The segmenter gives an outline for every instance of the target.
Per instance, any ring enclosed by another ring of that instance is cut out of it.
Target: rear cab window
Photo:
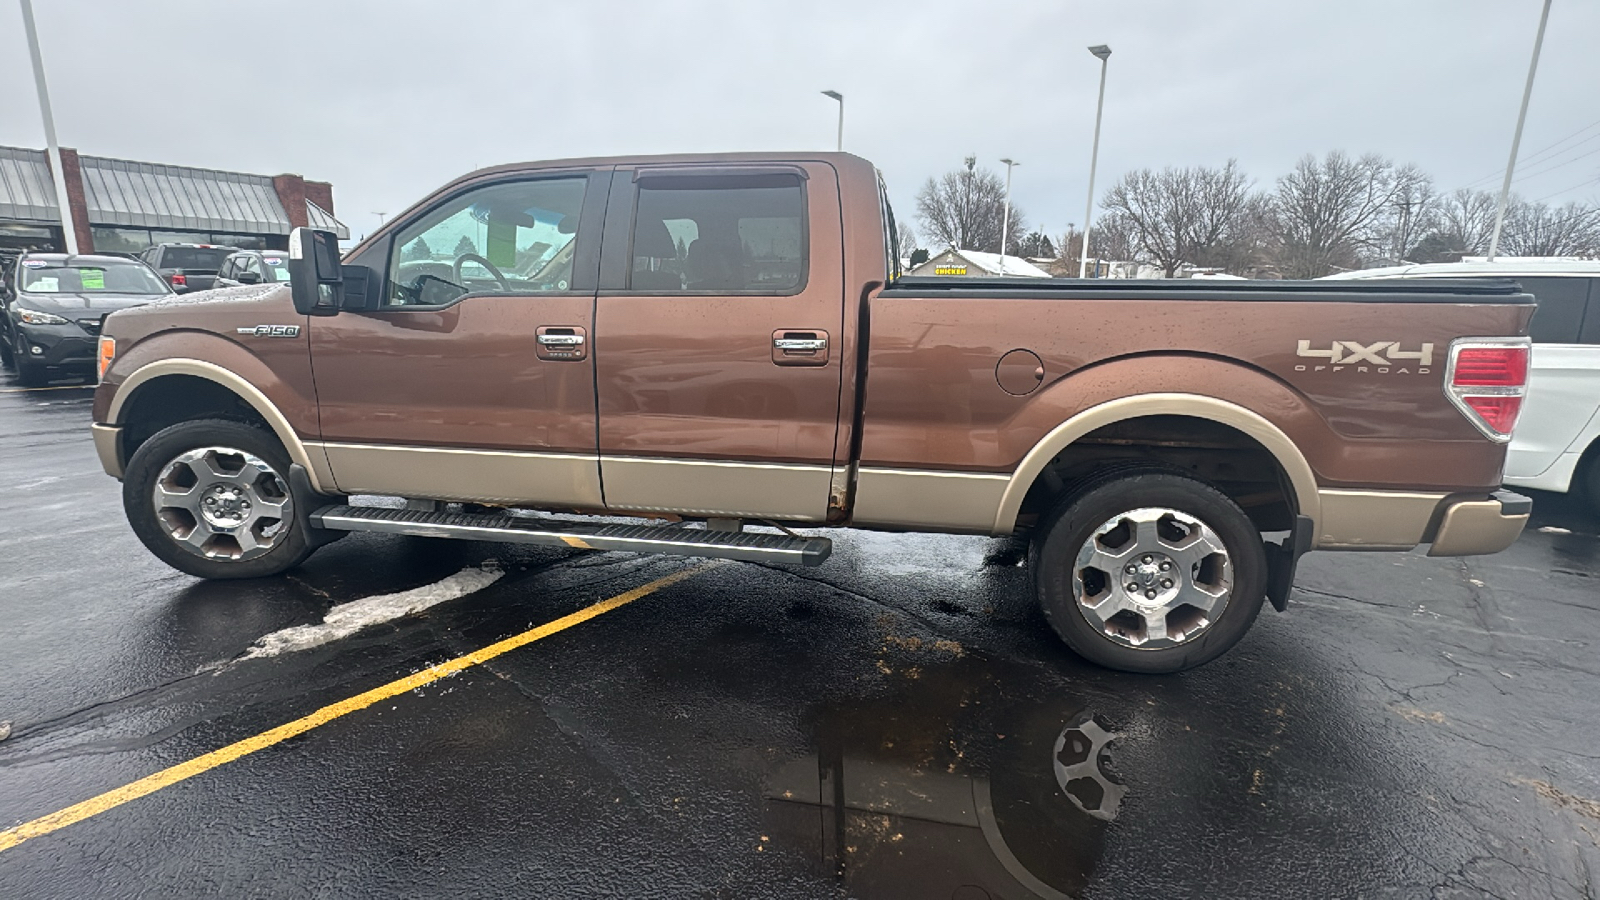
[[[1550,277],[1526,276],[1515,279],[1537,300],[1537,307],[1530,326],[1530,334],[1534,342],[1556,344],[1600,343],[1600,298],[1595,297],[1593,287],[1596,279],[1577,277]]]
[[[222,262],[234,251],[228,248],[174,247],[161,248],[159,256],[159,268],[192,270],[202,272],[218,272]]]

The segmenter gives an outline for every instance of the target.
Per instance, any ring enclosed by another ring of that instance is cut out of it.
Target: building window
[[[148,229],[99,226],[92,226],[91,231],[95,251],[101,253],[122,253],[135,254],[152,245],[151,235]]]

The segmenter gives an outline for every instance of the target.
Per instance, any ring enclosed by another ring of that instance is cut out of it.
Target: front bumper
[[[1493,493],[1489,499],[1459,501],[1444,507],[1428,556],[1464,556],[1496,553],[1512,545],[1523,531],[1532,510],[1532,500],[1526,496],[1503,490]]]
[[[120,442],[122,427],[99,424],[91,424],[91,431],[97,455],[105,472],[109,475],[120,480],[124,472],[124,464],[120,454]]]
[[[57,367],[65,366],[78,367],[93,367],[95,363],[96,341],[76,325],[28,325],[14,322],[13,327],[18,337],[13,346],[20,357],[35,365]]]

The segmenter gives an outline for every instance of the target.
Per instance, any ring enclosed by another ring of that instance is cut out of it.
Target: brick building
[[[268,176],[86,156],[70,148],[61,148],[62,166],[80,251],[133,253],[160,242],[216,243],[254,249],[286,249],[288,232],[295,226],[327,228],[348,239],[348,229],[333,216],[332,185],[291,174]],[[57,196],[45,151],[0,146],[0,249],[64,249]]]

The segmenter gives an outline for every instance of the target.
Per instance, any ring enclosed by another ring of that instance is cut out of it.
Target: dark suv
[[[223,261],[215,280],[215,287],[227,287],[250,284],[289,282],[288,261],[287,251],[260,250],[246,250],[236,252]]]
[[[121,309],[144,304],[172,294],[166,283],[144,262],[120,257],[96,255],[67,256],[59,253],[31,253],[23,255],[0,285],[3,313],[0,317],[0,363],[15,370],[24,384],[37,386],[46,380],[49,367],[94,369],[96,357],[96,342],[105,314]]]
[[[175,293],[212,289],[222,261],[239,249],[232,246],[183,243],[161,243],[141,251],[138,257],[160,274]]]

